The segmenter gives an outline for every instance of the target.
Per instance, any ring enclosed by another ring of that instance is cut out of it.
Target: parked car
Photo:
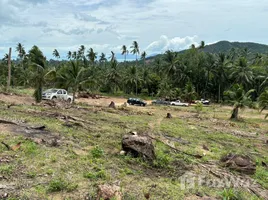
[[[177,101],[173,101],[169,104],[176,106],[189,106],[189,103],[184,103],[179,100],[175,100]]]
[[[57,99],[64,100],[70,103],[73,101],[73,97],[70,95],[68,95],[67,91],[63,89],[49,89],[45,91],[42,94],[42,99],[45,100],[53,100]]]
[[[157,104],[166,105],[170,105],[170,102],[168,101],[163,100],[159,99],[158,100],[154,100],[153,99],[152,104]]]
[[[147,103],[144,101],[140,99],[136,98],[129,98],[127,101],[127,103],[131,105],[135,105],[146,106]]]
[[[210,103],[210,101],[208,100],[203,99],[195,101],[195,103],[201,103],[205,105],[209,105]]]

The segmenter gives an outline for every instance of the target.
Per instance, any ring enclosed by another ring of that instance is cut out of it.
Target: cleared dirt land
[[[20,96],[0,94],[0,143],[0,187],[0,199],[6,197],[12,199],[96,199],[99,185],[107,184],[119,186],[122,194],[122,199],[128,200],[135,199],[168,199],[176,200],[181,199],[222,199],[233,192],[242,199],[268,199],[268,167],[268,121],[263,118],[268,111],[261,114],[256,110],[246,109],[240,113],[241,121],[229,121],[231,107],[215,105],[204,107],[200,114],[196,113],[194,106],[188,108],[164,106],[148,106],[144,107],[134,106],[122,107],[126,99],[122,98],[78,99],[75,105],[55,105],[35,104],[32,97],[24,95]],[[148,135],[153,138],[153,144],[155,148],[156,158],[153,162],[145,161],[142,157],[134,158],[129,155],[120,155],[122,137],[131,131],[135,131],[139,134]],[[219,160],[228,153],[248,156],[253,162],[256,168],[255,174],[246,174],[224,166]],[[116,103],[116,109],[107,108],[111,101]],[[172,119],[166,119],[167,113],[171,113]],[[194,181],[194,185],[191,184],[190,180]]]

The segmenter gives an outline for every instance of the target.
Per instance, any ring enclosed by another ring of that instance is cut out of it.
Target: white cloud
[[[179,51],[184,49],[189,48],[190,45],[193,44],[197,45],[198,43],[198,37],[196,36],[191,36],[193,37],[187,36],[183,38],[177,37],[176,37],[169,39],[166,35],[162,35],[159,39],[160,40],[155,41],[148,45],[148,46],[146,49],[146,51],[152,54],[157,53],[161,53],[166,51],[169,50]]]

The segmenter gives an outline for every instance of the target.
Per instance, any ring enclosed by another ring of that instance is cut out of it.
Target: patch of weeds
[[[154,167],[161,168],[169,168],[169,166],[173,159],[169,156],[171,155],[167,153],[162,152],[164,151],[160,151],[156,153],[156,159],[153,163]]]
[[[37,145],[36,143],[30,141],[26,141],[23,146],[24,147],[24,151],[26,155],[36,155],[38,150]]]
[[[0,174],[5,175],[11,175],[12,174],[14,169],[12,165],[1,165],[0,168]]]
[[[257,181],[259,183],[264,187],[267,189],[268,189],[268,169],[267,171],[264,167],[260,166],[257,166],[255,175],[254,176],[254,177]]]
[[[103,169],[98,169],[94,172],[89,172],[84,174],[84,178],[92,179],[94,180],[101,179],[105,179],[107,178],[107,174],[105,170]]]
[[[126,168],[120,170],[121,173],[125,175],[133,175],[134,174],[133,170],[130,169],[126,167]]]
[[[226,189],[226,188],[220,193],[220,197],[221,196],[223,200],[243,200],[243,196],[242,198],[240,193],[236,191],[232,188]]]
[[[60,178],[59,179],[55,178],[56,179],[51,180],[48,186],[48,187],[47,191],[50,192],[54,192],[65,191],[70,192],[76,189],[78,186],[77,184],[73,184],[64,180]]]
[[[35,178],[37,174],[35,173],[37,172],[30,171],[26,173],[27,178]]]
[[[99,158],[103,156],[104,154],[104,150],[98,146],[95,146],[91,151],[91,156],[92,154],[93,158]]]

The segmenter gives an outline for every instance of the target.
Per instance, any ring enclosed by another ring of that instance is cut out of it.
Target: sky
[[[58,50],[62,59],[66,59],[66,55],[68,51],[76,51],[83,44],[87,49],[92,48],[99,53],[104,52],[109,58],[111,50],[115,52],[118,60],[124,59],[120,54],[122,45],[126,45],[130,51],[131,44],[134,40],[138,42],[141,52],[145,50],[148,56],[163,53],[167,50],[179,51],[187,48],[192,44],[198,45],[203,39],[207,45],[222,40],[249,42],[254,42],[268,44],[268,39],[267,35],[268,31],[267,21],[268,17],[268,0],[211,0],[0,0],[0,59],[8,52],[8,48],[12,46],[13,52],[13,59],[17,54],[14,49],[18,43],[22,43],[27,51],[35,44],[39,47],[47,58],[52,58],[52,53],[54,49]],[[134,56],[128,55],[129,60]]]

